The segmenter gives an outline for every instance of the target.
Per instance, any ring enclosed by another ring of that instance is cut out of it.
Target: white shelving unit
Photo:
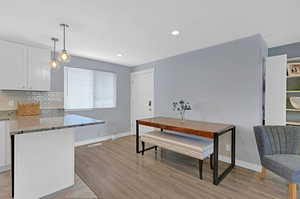
[[[286,112],[287,118],[286,125],[300,126],[300,109],[296,109],[290,106],[288,107],[287,105]],[[299,88],[294,88],[290,90],[289,89],[289,80],[292,81],[298,81],[299,78],[299,83],[300,83],[300,77],[300,76],[287,76],[287,91],[286,89],[287,97],[287,101],[289,101],[288,98],[288,96],[299,96],[300,92],[300,84],[299,85]],[[299,114],[299,121],[290,121],[288,115],[291,114]],[[295,57],[297,58],[291,58],[287,59],[287,63],[293,63],[300,62],[300,57]]]

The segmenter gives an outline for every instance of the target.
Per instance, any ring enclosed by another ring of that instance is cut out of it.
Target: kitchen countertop
[[[11,118],[4,116],[2,117],[0,117],[0,121],[2,121],[9,120]]]
[[[65,109],[41,109],[41,115],[37,116],[41,118],[50,117],[55,117],[67,115],[66,114],[64,110]],[[21,117],[16,115],[16,110],[13,110],[9,111],[0,111],[0,121],[10,120],[14,120],[18,117],[21,118]],[[27,117],[26,115],[25,117]]]
[[[106,121],[98,120],[73,114],[69,114],[69,115],[60,116],[56,117],[43,117],[35,116],[17,117],[13,119],[10,119],[6,122],[8,122],[8,127],[11,135],[13,135],[43,131],[66,128],[71,128],[75,127],[93,125],[100,124],[104,124],[105,122]]]

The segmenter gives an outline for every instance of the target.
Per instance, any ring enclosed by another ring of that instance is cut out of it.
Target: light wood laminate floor
[[[96,199],[98,198],[89,188],[76,174],[75,179],[75,185],[71,187],[66,189],[50,195],[42,198],[43,199]],[[1,173],[0,174],[0,199],[11,199],[11,176],[9,171]]]
[[[226,199],[230,198],[239,199],[284,199],[288,198],[288,192],[287,182],[276,175],[268,173],[266,180],[260,180],[256,178],[256,172],[237,167],[218,186],[212,185],[212,172],[209,167],[209,160],[205,161],[203,174],[204,180],[198,179],[198,169],[197,160],[180,154],[165,150],[159,150],[156,155],[153,150],[145,152],[144,156],[135,153],[135,136],[128,136],[122,138],[106,141],[100,144],[77,147],[75,151],[75,159],[76,173],[80,176],[81,180],[77,178],[75,186],[66,190],[52,195],[46,198],[59,199],[81,199],[96,198],[94,194],[90,192],[89,188],[92,189],[99,199],[197,199],[201,198],[206,199]],[[10,172],[0,173],[0,199],[8,199],[10,195]],[[221,162],[221,166],[228,166]]]
[[[288,189],[286,181],[272,174],[268,174],[265,180],[260,180],[256,178],[256,172],[237,167],[218,186],[212,185],[212,172],[209,167],[209,160],[205,161],[203,174],[204,180],[200,180],[198,176],[198,160],[166,150],[159,150],[156,155],[154,150],[145,152],[144,156],[135,153],[135,136],[128,136],[121,138],[103,142],[102,144],[78,147],[76,151],[75,163],[76,167],[76,172],[81,178],[95,193],[100,199],[197,199],[201,198],[206,199],[223,199],[227,198],[242,199],[271,199],[288,198]],[[225,163],[221,163],[221,168],[224,169]]]

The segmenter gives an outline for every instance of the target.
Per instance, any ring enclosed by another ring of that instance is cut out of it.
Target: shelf
[[[295,62],[299,62],[300,61],[300,57],[296,57],[292,58],[288,58],[287,60],[289,64],[290,61],[291,63]]]
[[[287,121],[286,124],[289,125],[300,126],[300,122],[294,121]]]
[[[288,90],[285,92],[290,93],[300,93],[300,90]]]
[[[293,112],[300,112],[300,109],[287,108],[286,111]]]
[[[299,76],[287,76],[287,80],[288,79],[300,78],[300,74]]]

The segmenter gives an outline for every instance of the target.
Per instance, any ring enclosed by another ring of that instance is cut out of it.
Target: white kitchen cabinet
[[[50,58],[50,49],[41,48],[5,41],[0,40],[0,58],[1,62],[0,69],[0,90],[27,90],[46,91],[50,91],[50,68],[48,65]]]
[[[0,89],[5,89],[12,90],[10,89],[21,90],[26,89],[27,69],[27,50],[26,46],[18,44],[0,40],[0,64],[1,62],[0,69]]]
[[[6,138],[6,134],[5,134],[3,122],[0,122],[0,169],[2,166],[3,168],[6,162],[6,140],[5,142]]]
[[[9,131],[8,132],[6,121],[0,121],[0,172],[8,170],[10,165],[11,156],[10,151],[11,151],[10,146],[11,146],[10,142],[10,138]]]
[[[33,90],[45,91],[49,91],[50,89],[50,68],[48,64],[50,57],[50,51],[47,49],[42,49],[33,47],[29,47],[28,50],[28,89]]]

